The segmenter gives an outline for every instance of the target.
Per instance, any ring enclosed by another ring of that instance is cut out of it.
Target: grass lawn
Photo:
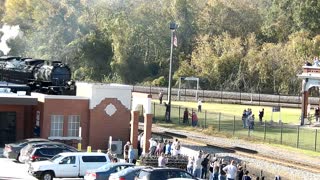
[[[263,107],[265,111],[264,116],[265,121],[266,120],[272,120],[278,122],[279,119],[281,119],[283,123],[298,124],[300,123],[299,118],[301,114],[301,109],[297,108],[281,108],[281,113],[278,112],[272,113],[272,107],[255,106],[245,105],[231,104],[209,103],[202,103],[202,107],[203,111],[207,110],[209,112],[221,113],[226,115],[235,116],[239,118],[241,118],[244,109],[246,109],[251,108],[253,113],[255,116],[256,120],[258,119],[259,109],[260,111]],[[178,101],[176,102],[172,102],[173,107],[174,106],[179,106],[188,107],[189,109],[194,108],[192,109],[197,110],[197,103],[195,102],[184,102]],[[158,103],[158,100],[154,102]],[[272,117],[273,114],[273,119]]]
[[[303,149],[320,151],[320,134],[314,129],[307,128],[298,126],[299,123],[300,109],[290,108],[281,108],[281,120],[285,124],[282,126],[277,123],[280,117],[280,113],[274,113],[273,118],[274,124],[267,123],[267,126],[259,125],[258,118],[258,113],[261,108],[265,108],[265,115],[264,120],[271,121],[272,110],[271,107],[252,106],[244,105],[227,104],[207,103],[203,103],[202,107],[203,111],[201,113],[197,113],[199,118],[198,127],[204,127],[206,128],[202,131],[207,134],[215,134],[213,135],[222,134],[230,137],[234,137],[259,140],[269,143],[280,144]],[[165,105],[158,105],[158,101],[154,101],[152,112],[157,123],[159,123],[164,126],[170,125],[175,128],[189,130],[195,130],[189,125],[182,124],[183,110],[187,107],[191,113],[191,109],[197,111],[197,103],[193,102],[172,102],[171,116],[172,124],[163,123],[165,112]],[[253,133],[249,133],[247,128],[243,128],[241,118],[243,110],[249,108],[251,108],[256,117],[255,120],[255,128]]]

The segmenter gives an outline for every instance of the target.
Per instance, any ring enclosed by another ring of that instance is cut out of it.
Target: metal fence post
[[[193,126],[193,118],[192,117],[194,116],[191,116],[191,126]],[[193,114],[193,107],[191,110],[191,114]]]
[[[205,110],[205,127],[203,128],[206,128],[206,124],[207,116],[207,110]]]
[[[317,135],[318,133],[316,128],[315,135],[315,151],[317,151]]]
[[[297,132],[297,142],[296,147],[299,148],[299,127],[298,125]]]
[[[264,140],[266,140],[266,129],[267,123],[265,119],[264,133]]]
[[[233,137],[235,134],[235,117],[234,115],[233,128]]]
[[[185,102],[186,100],[186,95],[187,97],[186,89],[185,87],[184,99]]]
[[[178,114],[179,121],[179,125],[180,123],[180,113],[181,107],[179,105],[179,116]]]
[[[280,131],[280,144],[282,144],[283,134],[283,124],[281,122]]]
[[[221,116],[221,112],[219,112],[218,125],[218,130],[220,133],[220,126]]]

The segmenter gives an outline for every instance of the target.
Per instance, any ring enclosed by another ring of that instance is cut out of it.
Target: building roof
[[[17,95],[19,94],[11,93],[0,93],[0,105],[4,104],[7,105],[37,105],[38,103],[38,102],[37,98],[29,96],[24,95],[22,96]]]

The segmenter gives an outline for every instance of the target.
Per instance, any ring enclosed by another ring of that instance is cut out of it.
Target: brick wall
[[[120,140],[124,143],[130,140],[130,110],[125,107],[120,101],[115,98],[106,98],[100,102],[97,106],[90,110],[90,126],[89,131],[90,135],[89,140],[89,145],[92,146],[92,149],[101,149],[106,150],[108,145],[109,136],[112,136],[114,141]],[[117,109],[115,113],[110,116],[105,112],[105,108],[109,105],[113,105]]]

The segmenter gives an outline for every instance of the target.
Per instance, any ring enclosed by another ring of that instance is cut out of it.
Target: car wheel
[[[46,172],[43,172],[41,176],[41,180],[53,180],[53,173],[48,171],[44,171]]]
[[[19,153],[16,158],[16,161],[19,162],[21,161],[19,161],[20,155],[20,153]]]

